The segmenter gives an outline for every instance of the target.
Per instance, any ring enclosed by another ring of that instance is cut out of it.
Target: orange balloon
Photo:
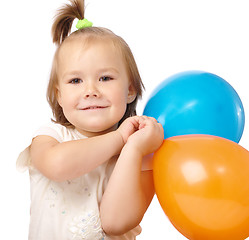
[[[186,135],[168,138],[154,155],[153,168],[156,193],[159,201],[165,213],[176,229],[189,239],[194,240],[245,240],[249,235],[249,152],[245,149],[236,143],[226,139],[218,137],[206,135]]]

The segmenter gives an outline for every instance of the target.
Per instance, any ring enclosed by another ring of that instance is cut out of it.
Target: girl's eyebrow
[[[81,71],[76,71],[78,70],[74,71],[70,71],[66,72],[62,75],[62,79],[66,78],[64,77],[73,76],[79,76],[80,72]]]
[[[71,71],[66,72],[62,75],[62,79],[75,76],[78,76],[83,73],[81,71],[73,70]],[[103,67],[105,68],[101,68],[98,70],[98,74],[100,74],[106,72],[113,72],[117,74],[119,74],[119,72],[116,68],[112,67]]]
[[[99,72],[107,72],[111,71],[112,72],[119,73],[119,72],[116,68],[110,67],[107,67],[99,69],[98,73]]]

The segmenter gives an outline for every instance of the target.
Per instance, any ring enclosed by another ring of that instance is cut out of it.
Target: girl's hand
[[[126,144],[129,137],[136,131],[137,131],[138,127],[139,127],[138,120],[139,117],[137,116],[133,116],[135,117],[130,117],[125,120],[119,127],[117,130],[121,135],[123,139],[124,144]]]
[[[129,144],[131,147],[136,148],[136,150],[140,152],[142,156],[144,156],[153,152],[157,150],[161,145],[163,141],[164,137],[163,128],[161,124],[156,121],[156,119],[150,117],[144,116],[134,116],[136,117],[131,117],[125,120],[121,125],[118,130],[121,134],[125,143]]]

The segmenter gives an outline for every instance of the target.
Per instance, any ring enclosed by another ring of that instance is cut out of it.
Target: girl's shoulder
[[[39,128],[37,130],[34,134],[32,138],[36,137],[40,135],[45,135],[50,136],[57,140],[58,142],[62,142],[80,139],[86,138],[87,137],[83,135],[78,132],[75,128],[71,127],[67,127],[60,124],[53,122],[51,122],[43,125]]]
[[[55,122],[51,122],[44,124],[37,129],[32,136],[32,139],[40,135],[44,135],[53,137],[54,138],[59,142],[62,142],[63,140],[63,135],[64,129],[65,127],[60,124],[54,123]]]
[[[30,156],[30,147],[33,138],[43,135],[52,137],[61,143],[62,142],[80,139],[86,138],[84,135],[80,134],[77,130],[73,128],[69,128],[57,123],[51,122],[45,124],[38,128],[30,138],[30,143],[19,155],[16,162],[16,166],[18,170],[22,172],[27,170],[30,166],[31,161]]]

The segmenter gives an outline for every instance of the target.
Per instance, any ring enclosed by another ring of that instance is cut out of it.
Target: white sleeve
[[[33,134],[32,139],[37,136],[42,135],[50,136],[57,140],[58,142],[62,142],[62,135],[61,130],[62,126],[58,124],[53,123],[49,123],[49,124],[44,125],[41,127]],[[27,170],[31,166],[30,149],[30,145],[22,151],[19,155],[16,162],[16,166],[17,170],[23,172]]]
[[[62,142],[63,140],[62,133],[62,129],[63,127],[61,125],[53,123],[49,123],[49,124],[44,125],[41,127],[33,134],[32,139],[40,135],[44,135],[52,137],[58,141],[58,142]]]

